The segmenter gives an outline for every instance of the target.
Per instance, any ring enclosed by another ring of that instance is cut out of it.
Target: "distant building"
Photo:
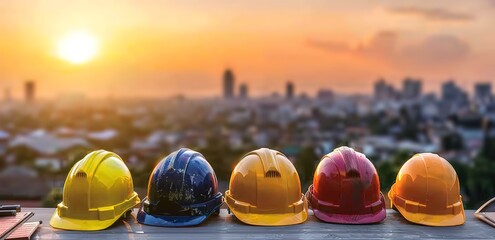
[[[46,132],[43,130],[37,130],[25,135],[18,135],[11,140],[9,144],[9,148],[24,147],[32,150],[36,152],[43,157],[52,157],[56,156],[63,151],[75,148],[89,148],[90,144],[84,138],[78,137],[67,137],[62,138]]]
[[[286,88],[286,98],[288,99],[292,99],[294,96],[294,85],[290,80],[288,83],[287,81]]]
[[[106,130],[90,132],[87,134],[87,138],[90,140],[98,142],[104,142],[113,140],[119,135],[118,131],[117,131],[113,129],[106,129]]]
[[[40,199],[46,196],[46,195],[50,190],[50,181],[38,175],[38,173],[33,169],[29,167],[25,166],[18,166],[12,165],[7,167],[0,172],[0,181],[3,183],[9,183],[7,184],[0,184],[0,196],[8,196],[13,199]]]
[[[233,72],[229,69],[227,69],[224,73],[223,79],[224,97],[224,98],[229,99],[234,97],[234,93],[235,79]]]
[[[387,97],[387,86],[388,86],[384,79],[379,79],[378,81],[374,83],[374,97],[377,99],[386,99]]]
[[[448,81],[442,84],[442,97],[441,95],[442,101],[452,102],[455,102],[461,100],[467,96],[460,87],[456,85],[456,83],[452,80],[448,80]]]
[[[31,80],[27,80],[25,84],[25,98],[26,102],[33,102],[35,98],[35,82]]]
[[[332,101],[334,97],[334,95],[333,91],[326,89],[322,89],[317,92],[317,99],[321,101]]]
[[[397,94],[397,92],[395,89],[392,85],[387,83],[384,79],[379,79],[374,85],[374,95],[375,99],[380,100],[387,100],[396,98]]]
[[[442,93],[441,98],[442,104],[441,109],[443,114],[455,113],[464,108],[468,107],[469,103],[468,94],[461,89],[452,79],[442,84]]]
[[[485,103],[490,101],[492,96],[492,92],[491,85],[490,83],[476,83],[475,86],[475,100],[479,102],[483,102]]]
[[[409,78],[405,78],[403,82],[403,91],[402,95],[404,99],[410,99],[408,100],[415,99],[416,99],[420,97],[422,92],[422,81],[418,79]]]
[[[247,99],[248,97],[248,87],[246,83],[244,83],[240,85],[239,90],[239,97],[242,99]]]

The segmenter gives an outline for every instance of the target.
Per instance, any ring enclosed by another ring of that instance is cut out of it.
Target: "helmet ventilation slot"
[[[347,178],[360,178],[360,174],[358,170],[352,169],[348,171],[346,175]]]
[[[271,171],[267,171],[265,174],[265,177],[270,178],[280,178],[281,176],[281,174],[277,171],[269,170]]]
[[[85,172],[77,172],[75,176],[79,178],[85,178],[87,176]]]

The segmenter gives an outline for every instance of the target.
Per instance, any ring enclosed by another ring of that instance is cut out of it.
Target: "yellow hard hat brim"
[[[305,212],[304,210],[298,213],[269,214],[245,213],[234,210],[231,209],[232,213],[236,216],[236,218],[244,223],[251,225],[266,226],[276,226],[293,225],[302,223],[306,221],[308,216],[307,209]]]
[[[412,213],[407,211],[403,208],[394,204],[395,207],[401,214],[404,218],[411,222],[418,224],[430,226],[456,226],[464,224],[466,218],[463,207],[461,212],[455,215],[436,215],[420,213]]]
[[[106,229],[116,222],[122,216],[117,216],[112,219],[102,220],[85,220],[69,218],[65,217],[61,218],[56,210],[50,220],[50,225],[55,228],[67,230],[88,231],[93,231]]]

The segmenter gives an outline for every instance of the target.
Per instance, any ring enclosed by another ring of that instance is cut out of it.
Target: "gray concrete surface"
[[[42,220],[43,223],[32,239],[161,239],[206,239],[210,240],[219,239],[282,239],[286,240],[293,239],[309,239],[313,240],[322,239],[438,239],[495,239],[495,229],[475,218],[472,210],[466,211],[467,222],[463,225],[454,227],[431,227],[418,225],[407,222],[396,212],[388,209],[386,220],[382,223],[370,225],[345,225],[324,223],[317,220],[311,212],[307,222],[298,225],[278,227],[261,227],[245,225],[237,220],[223,208],[219,216],[211,218],[201,225],[196,227],[176,228],[155,227],[138,224],[134,216],[126,220],[119,221],[106,230],[91,232],[67,231],[50,228],[49,221],[54,209],[42,208],[27,209],[23,211],[32,211],[36,214],[30,221]]]

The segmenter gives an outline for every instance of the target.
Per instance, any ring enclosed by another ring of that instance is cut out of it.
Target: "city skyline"
[[[246,82],[240,82],[236,80],[235,73],[230,69],[225,69],[220,81],[222,85],[220,89],[214,94],[207,96],[190,96],[181,92],[171,96],[148,97],[148,99],[156,99],[180,96],[185,96],[191,98],[208,98],[243,99],[264,97],[271,96],[277,96],[289,99],[296,98],[300,96],[311,97],[328,97],[328,93],[333,96],[335,94],[349,96],[358,95],[374,97],[377,100],[391,100],[395,99],[414,100],[426,95],[431,94],[440,98],[444,98],[447,91],[457,96],[459,94],[464,94],[466,98],[471,97],[476,100],[492,98],[492,82],[486,81],[482,81],[474,82],[472,86],[465,88],[465,84],[460,83],[454,79],[447,79],[440,83],[438,91],[424,91],[424,80],[419,78],[404,77],[397,87],[385,78],[378,78],[373,81],[373,85],[369,93],[354,93],[344,94],[336,92],[332,89],[323,87],[318,89],[313,95],[303,91],[297,91],[300,87],[290,79],[286,80],[282,88],[272,91],[266,91],[262,94],[252,96],[250,89],[250,85]],[[6,87],[3,92],[3,101],[22,100],[29,102],[33,102],[39,98],[34,96],[43,95],[38,92],[38,81],[31,79],[26,79],[22,84],[22,95],[17,97],[12,96],[12,88]],[[86,98],[87,96],[80,92],[72,92],[59,95],[58,98],[70,97]],[[131,99],[136,96],[116,96],[109,94],[103,98],[112,98]],[[49,100],[54,98],[41,98],[43,100]]]
[[[460,1],[453,2],[443,0],[431,2],[417,1],[399,2],[386,0],[371,2],[353,1],[349,2],[318,1],[309,3],[293,0],[282,3],[249,2],[235,3],[224,1],[206,4],[189,1],[149,1],[142,3],[105,1],[97,4],[86,1],[66,1],[55,0],[36,2],[22,0],[0,3],[0,31],[4,33],[0,41],[0,50],[5,60],[0,62],[0,89],[10,88],[12,97],[21,98],[24,79],[35,79],[39,85],[37,98],[52,98],[69,93],[83,93],[90,97],[165,97],[179,94],[202,97],[217,96],[222,83],[218,81],[224,68],[232,68],[239,82],[249,84],[249,96],[259,96],[283,89],[288,78],[293,81],[299,92],[315,95],[321,87],[340,93],[372,93],[375,80],[383,77],[397,87],[405,77],[424,79],[424,92],[439,91],[444,80],[454,78],[462,87],[473,91],[470,86],[479,81],[495,81],[495,70],[492,65],[495,60],[495,31],[491,23],[495,22],[495,6],[491,0]],[[80,53],[79,45],[88,51]]]

